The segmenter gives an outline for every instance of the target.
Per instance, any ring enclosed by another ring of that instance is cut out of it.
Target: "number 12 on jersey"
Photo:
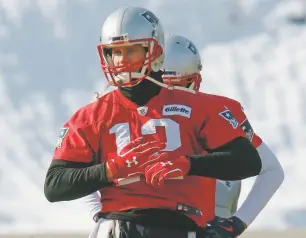
[[[181,146],[180,125],[172,119],[168,118],[163,118],[159,119],[151,119],[149,120],[141,126],[141,135],[149,135],[156,134],[156,127],[160,126],[165,128],[166,140],[166,147],[163,151],[173,151]],[[130,124],[126,122],[116,124],[110,129],[109,134],[115,134],[117,151],[117,154],[128,144],[131,142],[131,137]],[[135,175],[125,178],[118,179],[116,182],[117,186],[121,186],[140,181],[140,175]],[[183,177],[172,178],[175,179],[183,179]]]
[[[166,148],[162,151],[173,151],[181,146],[180,125],[172,119],[168,118],[163,118],[159,119],[151,119],[149,120],[141,126],[141,135],[149,135],[156,134],[156,128],[159,126],[165,128],[166,142]],[[131,142],[131,136],[130,127],[129,123],[125,122],[116,124],[110,129],[109,134],[115,134],[116,140],[117,153],[119,153],[127,144]]]

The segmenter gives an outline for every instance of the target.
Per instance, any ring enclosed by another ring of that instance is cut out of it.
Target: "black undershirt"
[[[142,80],[139,84],[134,86],[135,87],[119,87],[119,90],[125,97],[139,106],[143,106],[144,105],[151,99],[157,95],[158,95],[161,90],[160,86],[148,80]],[[156,80],[160,82],[162,82],[162,76],[163,72],[161,71],[157,71],[159,72],[152,72],[150,76]]]

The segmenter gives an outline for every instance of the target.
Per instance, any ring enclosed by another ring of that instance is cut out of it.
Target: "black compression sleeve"
[[[223,146],[218,148],[211,151],[205,155],[198,155],[190,156],[189,159],[191,164],[191,168],[188,175],[194,175],[215,178],[223,180],[239,180],[258,175],[261,170],[261,166],[262,166],[260,157],[257,151],[247,139],[241,137],[237,138]]]
[[[44,188],[44,193],[49,202],[67,201],[77,199],[83,197],[92,193],[104,187],[112,185],[107,181],[106,174],[105,163],[91,166],[91,164],[87,163],[74,162],[61,160],[53,160],[47,172]]]

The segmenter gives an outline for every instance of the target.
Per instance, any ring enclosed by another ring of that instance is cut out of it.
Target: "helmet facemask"
[[[162,77],[163,77],[163,79],[164,83],[172,86],[176,86],[183,87],[197,91],[199,91],[200,86],[202,79],[201,75],[200,73],[196,73],[188,75],[185,75],[183,76],[175,71],[165,71]]]
[[[104,73],[106,78],[110,84],[114,86],[127,87],[131,87],[136,85],[144,79],[149,76],[152,71],[158,71],[162,62],[161,62],[160,58],[163,53],[163,49],[155,38],[145,38],[134,40],[129,40],[127,34],[117,37],[113,37],[111,44],[101,44],[97,46],[98,51],[100,59],[102,70]],[[146,50],[145,61],[141,60],[132,64],[128,63],[121,64],[120,66],[115,66],[112,57],[112,50],[116,47],[136,45],[137,44],[143,46]],[[135,72],[135,68],[139,68],[139,70]]]

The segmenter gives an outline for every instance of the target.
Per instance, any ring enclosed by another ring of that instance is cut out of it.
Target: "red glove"
[[[157,159],[162,161],[149,165],[145,168],[145,173],[146,183],[151,185],[155,187],[163,186],[166,179],[173,179],[178,177],[187,175],[190,169],[190,163],[187,157],[183,156],[175,157],[171,157],[166,153],[162,153],[157,158]]]
[[[151,155],[167,147],[165,143],[156,141],[144,142],[142,138],[138,138],[127,145],[122,149],[118,156],[111,159],[107,162],[109,170],[111,174],[113,179],[121,178],[126,177],[130,174],[137,173],[144,173],[145,167],[152,163],[156,163],[160,155]]]

